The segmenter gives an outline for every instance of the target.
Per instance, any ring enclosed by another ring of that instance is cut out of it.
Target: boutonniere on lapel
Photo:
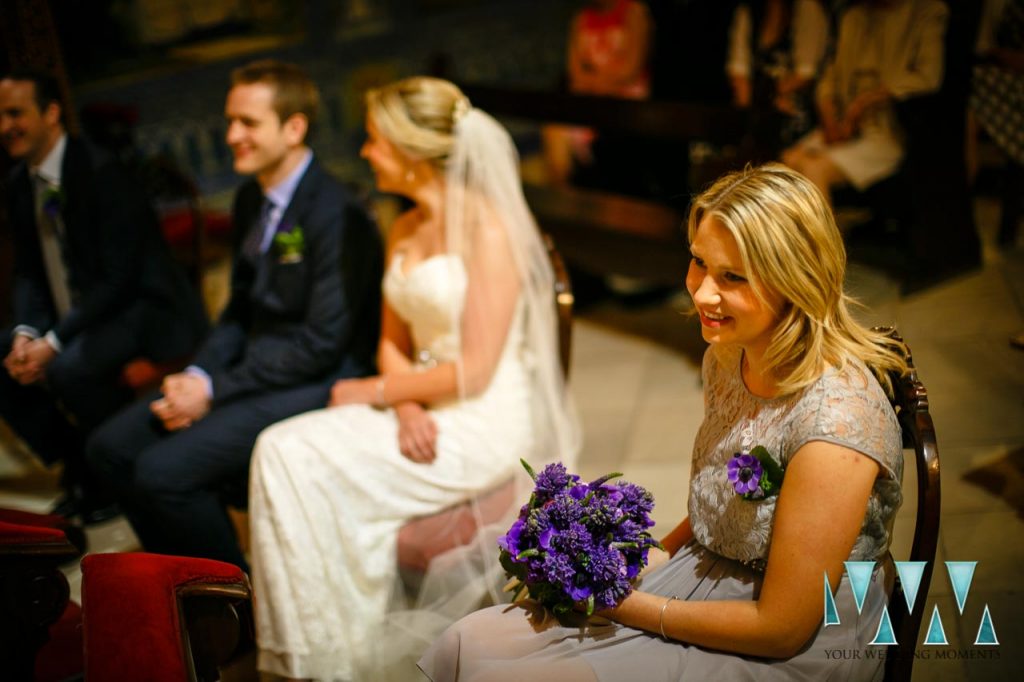
[[[747,451],[737,452],[727,465],[727,474],[729,482],[743,499],[755,501],[762,500],[778,494],[784,478],[784,469],[772,457],[765,447],[758,445]]]
[[[302,229],[298,224],[288,225],[282,223],[276,232],[273,242],[279,263],[288,264],[302,262],[305,247],[304,234]]]
[[[42,207],[43,212],[51,219],[56,219],[61,213],[65,204],[65,197],[60,187],[49,186],[45,191],[43,196]]]

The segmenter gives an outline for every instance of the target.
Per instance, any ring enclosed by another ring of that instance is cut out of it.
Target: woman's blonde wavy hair
[[[757,296],[766,302],[766,291],[776,292],[784,301],[774,333],[765,355],[766,366],[777,383],[781,395],[793,393],[815,382],[829,365],[841,369],[850,357],[858,358],[870,367],[887,393],[893,394],[888,372],[906,373],[905,347],[883,333],[864,328],[853,317],[848,308],[855,303],[844,291],[846,252],[830,207],[820,191],[804,176],[780,164],[771,163],[724,175],[694,200],[688,220],[688,238],[692,242],[702,221],[713,217],[734,236],[748,277]]]
[[[469,109],[469,101],[456,85],[441,79],[419,76],[398,81],[379,88],[369,90],[366,94],[367,113],[383,136],[411,159],[429,161],[442,168],[455,142],[455,128],[460,118]]]

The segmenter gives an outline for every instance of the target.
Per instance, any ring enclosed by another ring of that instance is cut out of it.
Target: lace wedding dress
[[[532,449],[530,363],[524,341],[523,306],[519,304],[489,387],[477,396],[433,406],[430,412],[438,428],[436,460],[429,464],[416,463],[401,455],[398,443],[398,425],[394,412],[359,404],[325,409],[284,420],[261,434],[251,464],[250,495],[253,573],[261,669],[284,676],[325,680],[380,680],[380,666],[395,654],[382,623],[396,593],[396,534],[409,518],[433,513],[495,486],[519,471],[519,458],[529,458]],[[408,323],[420,366],[457,359],[460,349],[459,322],[468,280],[462,260],[456,255],[437,255],[404,270],[402,254],[395,255],[384,279],[384,293],[391,307]],[[409,663],[409,674],[414,680],[421,674]]]
[[[857,608],[847,575],[842,576],[835,598],[841,625],[821,628],[796,656],[786,660],[745,657],[661,639],[658,635],[597,618],[574,627],[563,626],[528,601],[516,607],[497,606],[474,613],[449,628],[420,661],[420,666],[434,682],[481,681],[579,682],[745,680],[880,680],[885,647],[870,647],[893,583],[894,568],[887,554],[894,516],[902,501],[902,448],[898,421],[882,389],[862,362],[852,360],[840,371],[829,368],[817,382],[793,395],[768,400],[749,393],[741,377],[739,348],[711,346],[704,357],[705,417],[696,437],[689,492],[689,517],[695,538],[666,563],[640,580],[637,590],[685,600],[756,600],[770,543],[777,497],[753,503],[739,499],[727,478],[727,464],[736,452],[762,445],[783,465],[808,441],[821,440],[851,448],[875,460],[881,466],[849,561],[877,561],[862,609]]]

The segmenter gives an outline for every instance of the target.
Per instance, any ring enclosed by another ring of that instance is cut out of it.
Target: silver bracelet
[[[664,619],[666,610],[670,602],[677,599],[676,595],[671,597],[667,598],[661,608],[660,612],[659,625],[659,629],[663,640],[668,641],[664,628]]]

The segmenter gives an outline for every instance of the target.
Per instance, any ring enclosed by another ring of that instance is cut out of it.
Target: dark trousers
[[[84,332],[68,342],[47,368],[45,382],[24,387],[12,379],[5,369],[0,369],[0,414],[18,436],[48,465],[63,461],[65,468],[62,483],[67,490],[79,486],[88,494],[95,493],[95,484],[83,460],[84,442],[87,435],[108,417],[128,403],[133,397],[131,391],[119,383],[119,373],[124,364],[139,353],[139,336],[130,319],[120,318]],[[5,357],[10,353],[11,339],[9,331],[4,331],[0,340],[0,354]]]
[[[88,462],[116,496],[147,552],[202,557],[225,561],[248,569],[223,502],[223,491],[247,480],[251,454],[258,434],[269,425],[297,414],[326,406],[331,383],[325,382],[245,398],[217,407],[189,428],[168,433],[148,407],[157,394],[130,406],[109,420],[89,438],[86,449]]]

